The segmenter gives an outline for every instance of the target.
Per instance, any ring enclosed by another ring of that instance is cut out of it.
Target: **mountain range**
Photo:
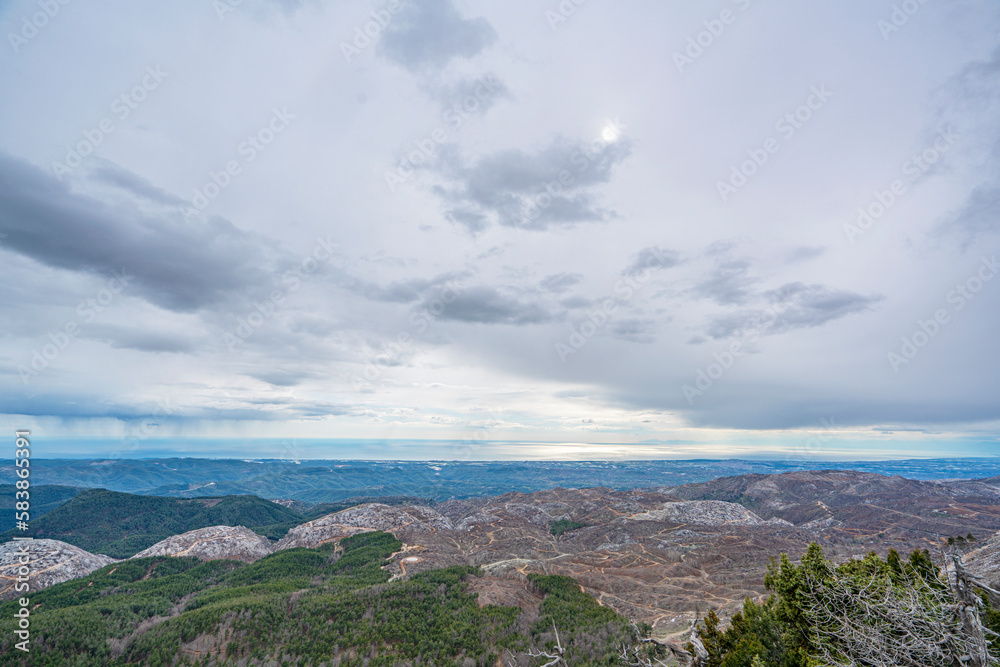
[[[812,471],[767,475],[751,474],[691,484],[620,491],[603,487],[550,490],[434,502],[400,498],[398,503],[364,502],[348,507],[307,507],[293,501],[273,502],[247,496],[187,499],[136,496],[101,490],[87,490],[34,522],[33,535],[103,552],[117,557],[197,554],[201,557],[251,561],[287,550],[322,548],[363,532],[384,531],[403,542],[383,568],[393,580],[448,567],[478,567],[483,574],[469,585],[483,604],[516,605],[525,600],[524,580],[530,574],[570,576],[600,603],[625,617],[647,623],[665,637],[686,629],[697,614],[712,606],[725,615],[736,610],[746,597],[764,597],[763,579],[769,559],[783,552],[798,557],[815,541],[836,561],[874,551],[884,556],[891,547],[902,554],[920,548],[937,555],[958,537],[966,550],[974,548],[1000,530],[1000,479],[924,481],[852,471]]]

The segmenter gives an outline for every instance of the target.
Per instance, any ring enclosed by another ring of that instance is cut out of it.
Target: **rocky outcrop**
[[[725,525],[758,526],[769,525],[761,517],[739,504],[713,500],[670,502],[662,504],[661,508],[633,515],[629,519],[636,520],[663,521],[695,525],[713,526],[717,527]]]
[[[242,526],[233,527],[227,526],[214,526],[191,531],[165,539],[138,553],[133,558],[156,556],[190,556],[205,560],[226,559],[235,560],[251,563],[271,553],[273,549],[269,540]]]
[[[93,554],[80,548],[58,540],[44,539],[35,539],[27,543],[29,593],[33,593],[55,584],[86,575],[105,566],[119,561],[103,554]],[[15,590],[23,558],[22,546],[26,542],[12,541],[0,545],[0,599],[9,599],[26,594]]]
[[[359,533],[370,532],[374,529],[328,522],[324,523],[325,517],[317,520],[303,524],[292,529],[275,545],[275,551],[300,547],[309,548],[316,548],[325,543],[335,541]]]
[[[963,563],[967,570],[976,576],[982,578],[985,583],[993,588],[1000,586],[1000,533],[996,533],[980,547],[965,554],[963,558]]]
[[[379,503],[367,503],[336,512],[293,528],[277,543],[275,550],[302,547],[314,548],[326,542],[334,541],[353,534],[375,530],[390,532],[405,531],[410,534],[434,533],[440,530],[450,530],[455,529],[450,519],[431,508],[420,506],[391,506]]]

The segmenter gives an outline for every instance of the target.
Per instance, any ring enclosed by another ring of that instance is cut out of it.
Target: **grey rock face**
[[[80,548],[58,540],[46,539],[36,539],[28,542],[28,592],[15,590],[23,558],[21,548],[22,542],[12,541],[0,545],[0,600],[26,596],[50,586],[79,577],[85,576],[107,565],[119,561],[103,554],[93,554]]]
[[[399,507],[376,503],[368,503],[333,513],[293,528],[277,543],[275,550],[302,547],[314,548],[324,543],[358,533],[376,530],[390,532],[405,530],[412,533],[433,533],[440,529],[449,530],[454,529],[451,520],[433,509],[420,506]]]
[[[768,524],[761,517],[739,504],[721,501],[709,500],[702,501],[669,502],[662,505],[660,509],[655,509],[639,514],[631,515],[630,520],[641,520],[666,521],[696,525],[719,526],[730,524],[735,524],[743,526],[759,526]]]
[[[989,586],[996,588],[1000,583],[1000,532],[991,537],[980,547],[965,554],[963,558],[963,563],[967,570],[984,580]]]
[[[227,526],[214,526],[191,531],[165,539],[138,553],[133,558],[156,556],[193,556],[204,560],[225,559],[237,560],[250,563],[270,554],[274,550],[269,540],[242,526],[233,527]]]

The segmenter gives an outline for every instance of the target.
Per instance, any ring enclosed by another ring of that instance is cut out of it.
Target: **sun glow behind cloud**
[[[4,285],[0,424],[49,434],[139,438],[138,452],[157,437],[422,439],[478,443],[485,457],[615,457],[796,455],[803,447],[845,457],[982,453],[997,443],[999,357],[993,353],[1000,289],[988,281],[958,310],[948,297],[1000,249],[994,217],[1000,136],[995,120],[1000,9],[992,2],[929,5],[888,39],[877,28],[884,9],[859,1],[806,8],[787,0],[748,12],[689,66],[678,69],[672,54],[705,24],[704,7],[644,2],[625,10],[591,2],[554,30],[537,10],[519,5],[417,3],[349,57],[342,48],[372,16],[360,5],[247,1],[219,18],[209,5],[188,0],[143,8],[114,0],[97,8],[69,3],[0,68],[0,86],[16,92],[0,109],[0,182],[0,280]],[[942,307],[951,318],[902,367],[890,367],[886,354],[900,351]],[[69,175],[51,173],[107,116],[115,126]],[[123,119],[111,109],[144,78],[149,67],[167,74]],[[0,27],[16,33],[39,6],[29,0],[7,4]],[[100,298],[122,267],[136,277],[91,317],[79,305]],[[844,226],[877,204],[885,209],[860,236],[845,237]],[[932,166],[912,168],[944,133],[954,137]],[[193,192],[218,187],[209,205],[192,214]],[[64,349],[56,343],[69,324],[78,328]],[[721,199],[717,183],[737,182],[736,191]],[[280,133],[268,126],[277,113],[289,120]],[[248,137],[268,142],[249,159]]]

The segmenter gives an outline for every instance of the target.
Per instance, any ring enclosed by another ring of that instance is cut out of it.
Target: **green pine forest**
[[[223,560],[204,562],[191,558],[160,557],[126,560],[30,595],[31,654],[14,649],[16,600],[0,603],[0,663],[15,665],[324,665],[343,667],[450,665],[466,667],[507,665],[513,654],[517,665],[543,665],[548,659],[528,656],[528,651],[554,653],[558,629],[566,666],[621,665],[622,646],[641,648],[631,664],[649,664],[650,656],[677,665],[656,642],[639,642],[651,632],[600,605],[570,577],[530,574],[526,585],[543,600],[539,610],[480,605],[468,586],[483,574],[476,567],[460,566],[420,573],[391,583],[383,564],[403,545],[390,533],[375,532],[356,535],[318,549],[282,550],[252,564]],[[885,560],[874,554],[835,566],[815,543],[796,565],[785,554],[772,562],[764,583],[771,594],[765,601],[746,600],[742,611],[725,623],[711,610],[697,625],[707,655],[698,667],[806,667],[879,664],[864,661],[865,646],[839,637],[877,637],[879,643],[924,632],[933,650],[925,656],[908,655],[906,664],[956,666],[969,644],[955,620],[953,592],[926,550],[912,553],[907,560],[891,550]],[[276,541],[295,525],[356,504],[355,499],[312,507],[287,508],[251,495],[178,499],[50,486],[42,499],[53,507],[32,522],[32,536],[59,539],[93,552],[124,559],[168,536],[211,525],[244,525]],[[980,588],[980,615],[996,665],[1000,665],[1000,593],[991,598]],[[556,537],[585,526],[579,522],[555,521],[549,528]],[[893,604],[912,604],[906,614],[890,614]],[[407,503],[418,499],[398,496],[380,502]],[[954,645],[936,645],[942,632]],[[834,610],[834,616],[817,615],[824,609]]]
[[[161,540],[191,530],[218,525],[244,525],[263,535],[277,539],[295,525],[305,522],[308,518],[300,513],[255,496],[235,496],[177,499],[121,493],[102,489],[84,490],[67,502],[31,522],[31,530],[27,533],[8,532],[0,535],[0,541],[9,541],[15,534],[63,541],[94,553],[102,553],[118,559],[128,558]]]
[[[390,555],[401,548],[401,543],[389,533],[373,532],[356,535],[318,549],[297,548],[279,552],[249,565],[225,560],[202,562],[192,558],[153,557],[115,563],[84,577],[50,587],[30,597],[32,645],[31,654],[21,654],[13,647],[15,600],[0,604],[0,650],[5,664],[41,666],[129,665],[337,665],[348,667],[406,665],[496,665],[506,652],[522,652],[530,646],[555,647],[553,627],[557,627],[571,665],[616,665],[616,645],[632,640],[632,628],[623,617],[599,605],[570,577],[531,575],[529,585],[544,598],[537,618],[528,618],[518,607],[479,606],[475,596],[466,590],[469,581],[480,574],[477,567],[458,566],[417,574],[404,581],[388,582],[389,573],[381,568]]]
[[[326,503],[298,510],[285,507],[253,495],[236,495],[182,499],[124,493],[100,489],[85,490],[43,485],[32,489],[32,513],[31,530],[26,533],[10,529],[0,535],[0,542],[5,542],[17,535],[60,540],[94,553],[102,553],[118,559],[128,558],[162,540],[188,531],[217,525],[244,526],[274,541],[284,536],[291,528],[321,516],[367,502],[378,502],[386,504],[433,503],[425,499],[403,496],[380,498],[357,497],[334,503]],[[0,486],[0,510],[6,500],[10,506],[9,516],[13,518],[14,486]]]

